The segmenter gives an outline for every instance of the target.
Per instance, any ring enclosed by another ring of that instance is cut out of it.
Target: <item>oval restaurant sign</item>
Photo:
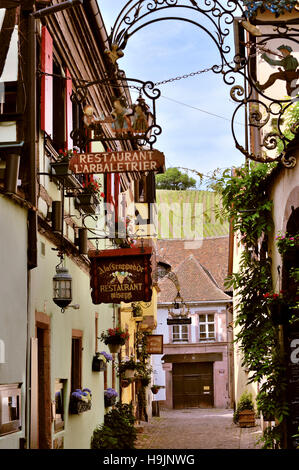
[[[75,174],[89,174],[121,172],[136,172],[155,171],[159,170],[164,173],[165,167],[165,158],[163,153],[157,150],[136,150],[130,151],[88,153],[78,153],[71,158],[69,164],[70,170]]]
[[[101,251],[91,250],[88,254],[91,263],[90,272],[90,285],[92,290],[91,295],[94,304],[107,303],[113,303],[143,301],[150,302],[152,295],[151,260],[152,249],[148,247],[142,248],[115,249]]]

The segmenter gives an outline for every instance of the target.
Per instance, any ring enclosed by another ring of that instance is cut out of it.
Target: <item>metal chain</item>
[[[197,75],[211,71],[215,66],[208,68],[195,72],[191,72],[191,73],[180,76],[178,76],[174,78],[167,79],[159,82],[154,83],[155,86],[161,85],[178,80],[185,79]]]

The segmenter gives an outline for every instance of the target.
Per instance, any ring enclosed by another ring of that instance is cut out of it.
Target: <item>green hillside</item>
[[[179,239],[177,238],[187,239],[192,238],[193,234],[196,234],[195,238],[199,238],[198,235],[201,234],[201,238],[227,236],[229,232],[229,225],[228,221],[222,222],[216,218],[215,210],[219,205],[220,200],[218,195],[211,191],[197,191],[193,190],[187,191],[161,190],[156,190],[158,218],[158,239]]]

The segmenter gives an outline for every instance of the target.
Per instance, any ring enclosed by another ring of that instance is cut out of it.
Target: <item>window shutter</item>
[[[70,134],[73,129],[73,106],[72,102],[70,98],[72,93],[72,80],[69,78],[71,77],[68,69],[66,69],[66,98],[65,102],[66,108],[66,146],[69,150],[73,148],[73,141],[70,136]]]
[[[41,80],[41,130],[45,131],[49,135],[53,138],[53,77],[48,75],[43,74]],[[42,29],[41,56],[41,66],[42,72],[53,74],[53,42],[52,38],[50,34],[45,26],[43,26]]]
[[[119,199],[120,181],[120,175],[117,173],[115,173],[114,176],[114,196],[115,214],[115,220],[117,223],[118,219],[118,209]]]

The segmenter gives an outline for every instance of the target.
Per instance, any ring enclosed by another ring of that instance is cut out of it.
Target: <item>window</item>
[[[81,374],[82,366],[82,331],[78,330],[73,330],[72,335],[72,347],[71,370],[71,390],[72,392],[77,389],[81,389],[81,385],[82,373]]]
[[[0,385],[0,436],[3,435],[19,431],[21,428],[21,384],[7,384],[5,385]]]
[[[214,314],[200,314],[199,317],[199,340],[202,341],[215,340],[215,329],[214,318]]]
[[[188,342],[188,325],[173,325],[172,334],[172,341],[175,342]]]

